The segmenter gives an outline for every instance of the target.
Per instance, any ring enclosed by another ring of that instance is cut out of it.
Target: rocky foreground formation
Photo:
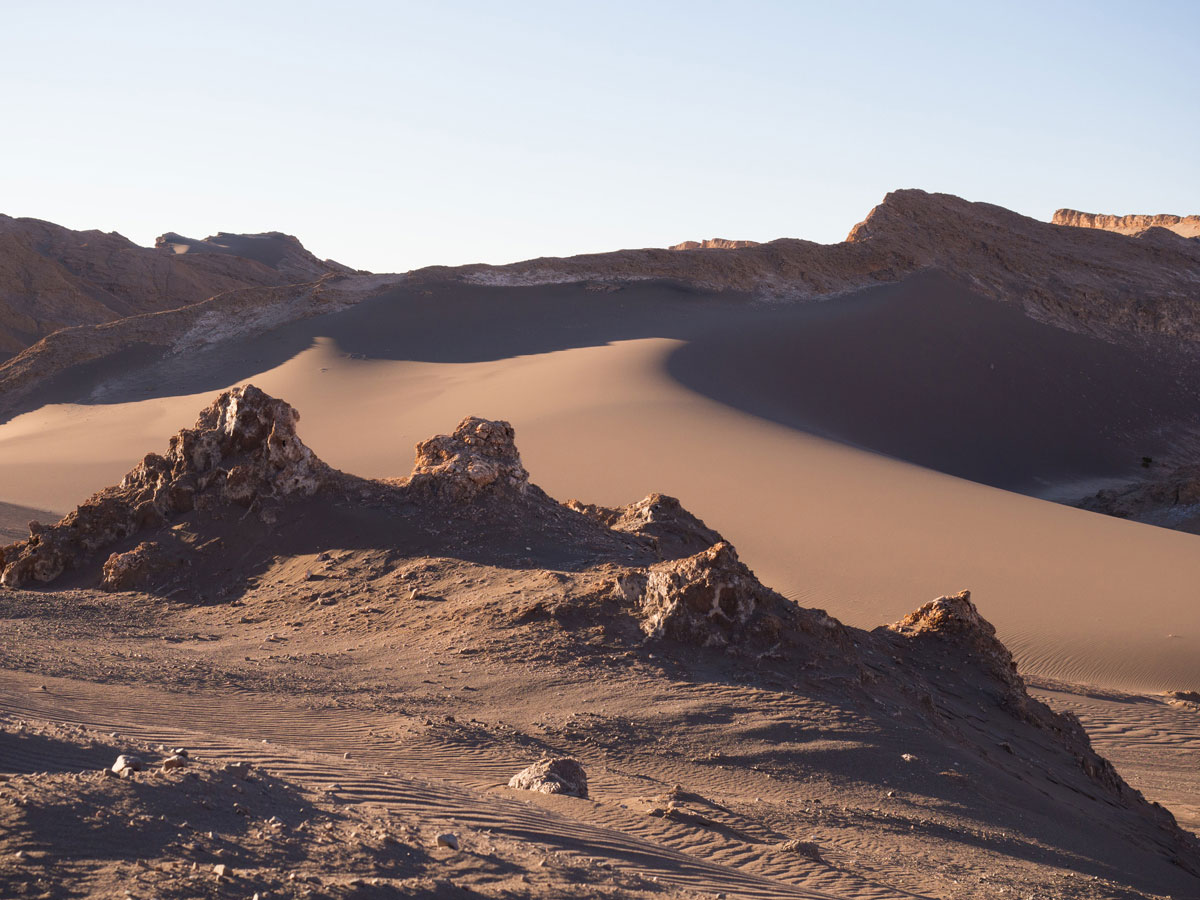
[[[466,634],[505,634],[494,659],[527,659],[531,652],[573,664],[651,650],[677,667],[675,678],[736,682],[751,677],[785,686],[784,694],[821,702],[901,732],[909,748],[896,764],[920,767],[923,754],[950,751],[954,766],[937,777],[965,780],[955,803],[980,806],[999,821],[1053,823],[1046,840],[1067,841],[1084,853],[1095,840],[1121,850],[1119,870],[1160,887],[1200,886],[1200,845],[1162,808],[1145,802],[1092,747],[1078,721],[1031,698],[1009,652],[965,592],[941,597],[894,624],[867,632],[845,626],[820,610],[802,608],[759,582],[731,545],[671,498],[655,495],[623,509],[559,503],[530,483],[508,423],[467,417],[454,432],[418,444],[413,472],[403,480],[369,481],[336,471],[318,460],[297,435],[298,413],[287,404],[249,385],[223,393],[160,454],[150,453],[117,485],[101,491],[55,525],[31,524],[29,538],[0,549],[0,583],[12,590],[63,582],[77,588],[136,589],[183,600],[220,597],[290,554],[310,552],[314,536],[324,545],[360,547],[355,570],[382,584],[410,560],[442,560],[450,584],[497,582],[506,589],[491,595],[481,588],[441,598],[459,644]],[[545,759],[513,780],[519,788],[586,796],[589,788],[571,761]],[[526,585],[538,559],[553,590],[508,590],[518,577]],[[377,603],[404,604],[389,588],[361,588],[358,600],[378,589]],[[662,815],[677,821],[702,821],[673,803]],[[333,567],[336,558],[324,551],[315,558]],[[303,581],[327,577],[308,570]],[[408,603],[422,602],[414,587]]]
[[[1127,235],[1137,235],[1153,228],[1162,228],[1186,238],[1200,237],[1200,216],[1192,215],[1183,217],[1169,214],[1145,215],[1138,214],[1119,216],[1088,213],[1066,208],[1056,210],[1052,218],[1052,224],[1075,227],[1099,229]]]
[[[143,248],[117,233],[71,230],[45,221],[0,215],[0,359],[13,355],[60,328],[103,323],[143,313],[186,306],[226,292],[314,281],[329,275],[351,273],[347,266],[315,258],[293,237],[276,233],[260,235],[221,235],[195,242],[170,233],[159,238],[156,248]]]
[[[542,258],[501,266],[434,267],[411,273],[414,279],[511,286],[574,283],[615,286],[625,283],[662,280],[705,291],[732,292],[775,301],[824,298],[878,284],[900,281],[917,272],[935,269],[951,274],[991,297],[1020,304],[1030,316],[1060,327],[1120,340],[1134,335],[1163,334],[1200,341],[1200,244],[1165,231],[1151,230],[1135,240],[1093,228],[1069,229],[1039,221],[991,204],[969,202],[951,195],[904,189],[889,193],[840,244],[824,245],[788,238],[734,249],[630,250],[565,258]]]

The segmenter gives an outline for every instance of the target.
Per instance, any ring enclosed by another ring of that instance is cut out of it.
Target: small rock
[[[441,833],[436,836],[435,842],[437,846],[441,846],[456,851],[460,850],[460,844],[459,839],[455,833]]]
[[[162,762],[162,769],[166,770],[170,769],[183,768],[186,764],[186,758],[177,754],[165,758]]]
[[[796,853],[818,862],[824,861],[821,855],[819,846],[816,843],[797,840],[790,840],[780,845],[780,849],[784,851]]]
[[[913,754],[909,753],[901,753],[901,759],[906,762],[910,763],[918,761],[918,757]]]
[[[243,762],[232,762],[224,765],[221,770],[244,780],[249,779],[252,769],[249,763]]]
[[[228,868],[226,864],[222,863],[218,863],[213,866],[213,871],[216,876],[223,877],[227,874]]]
[[[587,775],[578,761],[572,758],[554,758],[546,757],[511,777],[508,787],[513,788],[555,794],[564,794],[584,799],[588,797]]]
[[[132,755],[120,755],[111,767],[111,771],[117,775],[122,776],[129,772],[134,772],[141,771],[145,768],[143,760],[136,756]]]

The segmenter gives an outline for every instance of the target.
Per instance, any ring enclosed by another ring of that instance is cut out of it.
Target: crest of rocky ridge
[[[939,270],[961,279],[986,296],[1019,304],[1029,316],[1062,328],[1119,340],[1138,335],[1168,335],[1190,341],[1200,340],[1200,243],[1183,240],[1127,240],[1123,236],[1092,228],[1070,228],[1029,218],[998,206],[920,190],[891,191],[841,243],[825,245],[787,238],[738,248],[639,249],[561,258],[541,258],[500,266],[433,267],[410,273],[415,281],[457,280],[474,284],[511,286],[568,283],[618,285],[638,281],[665,281],[707,291],[744,293],[772,301],[825,298],[879,284],[899,281],[920,271]]]
[[[67,327],[105,323],[135,315],[187,306],[230,291],[316,281],[326,276],[350,274],[351,270],[333,261],[317,259],[293,237],[276,233],[260,235],[223,234],[195,242],[173,234],[163,235],[155,248],[141,247],[120,234],[97,231],[76,231],[41,220],[0,216],[0,359],[15,355],[51,333]]]
[[[1183,216],[1164,214],[1145,215],[1141,214],[1118,216],[1088,213],[1066,208],[1056,210],[1052,218],[1052,224],[1105,230],[1127,235],[1138,235],[1154,228],[1163,228],[1185,238],[1200,237],[1200,216],[1195,215]]]

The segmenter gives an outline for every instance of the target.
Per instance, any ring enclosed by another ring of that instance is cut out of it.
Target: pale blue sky
[[[143,244],[169,229],[199,237],[217,231],[283,230],[298,235],[315,253],[375,271],[665,244],[714,236],[764,240],[785,236],[837,242],[891,188],[919,187],[997,203],[1043,219],[1060,205],[1105,212],[1200,212],[1200,2],[706,2],[243,2],[154,3],[0,0],[0,212],[120,232]]]

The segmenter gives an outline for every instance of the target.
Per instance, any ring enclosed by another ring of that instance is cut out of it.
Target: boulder
[[[542,759],[513,776],[508,783],[510,788],[556,794],[564,794],[585,799],[589,796],[586,773],[580,763],[572,758],[553,758],[547,757]]]
[[[133,590],[145,584],[149,577],[170,565],[164,555],[161,545],[155,542],[142,542],[135,549],[122,553],[113,553],[103,565],[100,587],[106,591],[124,591]]]
[[[118,757],[111,767],[111,772],[119,776],[126,776],[128,773],[142,771],[145,767],[143,760],[135,755],[123,754]]]

